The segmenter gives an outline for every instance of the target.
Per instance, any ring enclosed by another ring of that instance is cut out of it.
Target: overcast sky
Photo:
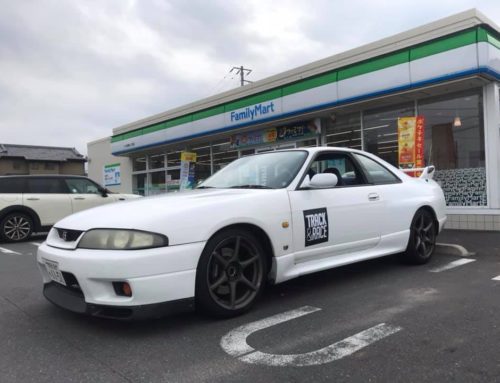
[[[227,73],[232,66],[244,65],[253,70],[248,79],[254,81],[380,39],[461,11],[476,7],[500,25],[500,1],[432,0],[408,1],[362,0],[249,0],[243,1],[211,0],[0,0],[0,143],[65,146],[75,147],[86,155],[86,142],[111,135],[112,128],[239,86],[238,79]]]

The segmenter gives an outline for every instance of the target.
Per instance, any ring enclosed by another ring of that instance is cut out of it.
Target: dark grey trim
[[[68,310],[75,313],[98,317],[122,320],[137,320],[160,317],[169,314],[186,311],[192,311],[194,308],[194,298],[189,298],[160,303],[134,306],[114,306],[90,304],[86,302],[83,293],[75,291],[55,282],[44,284],[43,291],[45,298],[58,307]]]

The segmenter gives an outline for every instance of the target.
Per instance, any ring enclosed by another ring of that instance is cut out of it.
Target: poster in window
[[[416,117],[406,117],[398,118],[398,161],[400,169],[409,169],[420,168],[424,166],[424,116],[418,116]],[[408,175],[419,176],[421,172],[412,172]]]
[[[120,166],[119,162],[114,164],[109,164],[104,166],[104,185],[105,187],[110,186],[117,186],[121,184],[121,175]]]

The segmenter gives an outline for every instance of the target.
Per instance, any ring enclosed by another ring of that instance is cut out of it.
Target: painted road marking
[[[9,248],[0,247],[0,252],[7,254],[14,254],[21,255],[21,253],[8,249]]]
[[[500,276],[495,276],[497,277],[492,278],[492,280],[499,281],[500,281]]]
[[[440,243],[436,243],[436,247],[438,248],[440,253],[442,253],[452,255],[457,255],[463,257],[467,257],[476,254],[470,252],[464,247],[460,245],[456,244]]]
[[[221,340],[220,345],[228,354],[238,358],[239,360],[247,363],[274,366],[307,366],[318,365],[332,362],[346,357],[375,342],[400,331],[402,327],[398,327],[382,323],[325,347],[311,352],[300,354],[290,354],[286,355],[263,353],[249,346],[246,340],[248,336],[257,331],[321,310],[321,309],[309,306],[305,306],[298,309],[279,314],[241,326],[227,333]]]
[[[440,272],[451,269],[476,261],[476,259],[464,258],[463,259],[459,259],[451,262],[442,266],[429,270],[431,272],[436,272],[434,273]]]

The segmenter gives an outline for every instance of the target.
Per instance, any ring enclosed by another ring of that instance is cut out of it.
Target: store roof
[[[307,64],[255,82],[251,84],[215,95],[189,104],[124,125],[113,129],[113,135],[117,135],[198,111],[204,110],[227,102],[239,99],[313,76],[362,61],[383,55],[438,38],[482,24],[486,24],[500,32],[497,25],[476,9],[471,9],[466,11],[450,16],[366,45]]]
[[[59,162],[74,161],[86,161],[86,158],[74,148],[64,147],[36,146],[26,145],[0,144],[0,158],[9,158],[11,157],[22,158],[33,161],[55,161]]]

